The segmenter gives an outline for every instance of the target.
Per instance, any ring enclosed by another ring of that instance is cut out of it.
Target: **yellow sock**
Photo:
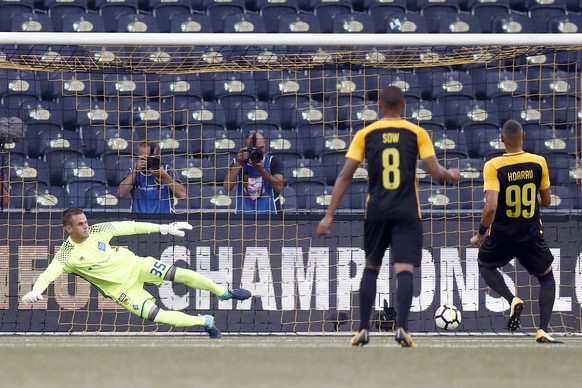
[[[154,322],[173,326],[178,327],[204,326],[205,321],[204,316],[192,316],[179,311],[172,311],[164,310],[160,309],[157,315],[154,320]]]
[[[184,284],[188,287],[198,289],[205,290],[209,291],[218,296],[224,294],[226,291],[226,289],[218,285],[213,281],[205,276],[198,273],[194,271],[187,269],[176,267],[176,273],[175,271],[174,281],[180,283]]]

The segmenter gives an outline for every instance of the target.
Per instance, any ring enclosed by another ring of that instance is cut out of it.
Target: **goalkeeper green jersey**
[[[77,244],[70,237],[64,242],[47,269],[39,276],[32,289],[43,293],[50,283],[63,273],[71,273],[80,276],[95,286],[106,296],[115,297],[127,285],[133,284],[139,275],[140,263],[141,258],[129,250],[121,247],[112,248],[108,242],[114,237],[119,236],[159,232],[159,224],[128,221],[110,222],[96,224],[90,227],[89,236],[83,243]]]

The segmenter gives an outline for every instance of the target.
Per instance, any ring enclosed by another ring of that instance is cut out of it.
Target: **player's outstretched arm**
[[[23,296],[22,301],[23,303],[28,304],[32,304],[43,300],[43,297],[40,291],[36,290],[32,290]]]

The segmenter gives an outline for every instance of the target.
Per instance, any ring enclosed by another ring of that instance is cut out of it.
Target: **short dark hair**
[[[521,124],[515,120],[507,120],[503,125],[502,129],[502,133],[507,140],[512,141],[517,141],[522,138],[522,134],[523,130]]]
[[[63,226],[66,226],[71,224],[71,218],[76,215],[82,214],[84,213],[81,209],[74,207],[73,207],[66,209],[62,214],[62,220]]]
[[[404,99],[403,93],[401,89],[395,86],[387,86],[382,89],[380,93],[380,99],[379,97],[381,103],[384,108],[392,109],[399,108]]]
[[[147,140],[143,140],[145,141],[141,141],[138,145],[139,148],[149,148],[150,150],[150,155],[156,155],[160,153],[160,147],[158,142]]]

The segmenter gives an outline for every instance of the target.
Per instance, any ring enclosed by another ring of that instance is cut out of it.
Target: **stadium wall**
[[[277,220],[247,220],[228,215],[209,215],[189,221],[196,227],[182,239],[158,235],[123,236],[112,240],[112,245],[126,246],[140,256],[153,256],[166,262],[189,267],[207,275],[222,284],[241,285],[254,293],[254,299],[233,305],[232,301],[219,303],[206,292],[188,290],[183,286],[164,283],[160,289],[148,287],[164,308],[181,310],[194,314],[214,313],[224,332],[317,332],[350,331],[356,329],[359,314],[357,292],[364,263],[362,247],[363,222],[361,217],[338,216],[331,228],[331,234],[324,238],[313,237],[320,217]],[[82,279],[64,275],[49,287],[47,298],[32,309],[19,300],[46,266],[65,236],[57,215],[32,213],[17,216],[13,213],[2,213],[0,217],[8,228],[0,240],[0,332],[59,332],[82,331],[126,332],[139,331],[171,331],[168,327],[145,325],[91,288]],[[446,221],[433,220],[426,223],[422,268],[415,273],[416,291],[412,308],[410,330],[434,332],[433,313],[443,303],[455,303],[463,312],[462,331],[481,332],[502,329],[508,305],[495,295],[490,295],[478,273],[476,258],[477,250],[467,245],[475,227],[471,218],[446,216]],[[544,215],[545,236],[556,258],[554,265],[557,287],[555,310],[564,314],[554,314],[555,326],[580,329],[580,309],[582,298],[582,244],[580,240],[582,215]],[[520,295],[529,291],[537,301],[537,283],[519,266],[504,269],[511,287],[517,287]],[[385,299],[389,307],[394,305],[394,282],[390,266],[383,266],[378,287],[377,311],[382,311]],[[93,213],[88,217],[91,224],[107,221],[112,218],[104,213]],[[532,302],[532,313],[523,319],[533,319],[537,306]],[[135,219],[135,215],[125,214],[114,219]],[[168,222],[174,220],[157,218],[151,222]],[[535,322],[523,322],[523,326],[533,326]]]

